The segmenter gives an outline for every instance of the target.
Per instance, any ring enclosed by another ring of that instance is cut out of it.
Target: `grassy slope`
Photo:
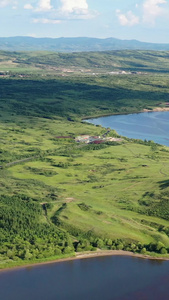
[[[104,133],[105,129],[88,124],[80,123],[80,117],[88,115],[100,115],[107,113],[138,111],[146,107],[156,106],[158,102],[166,102],[168,97],[168,77],[154,74],[142,77],[138,76],[114,77],[105,76],[80,78],[76,77],[61,78],[52,76],[47,80],[42,78],[22,79],[0,79],[1,99],[1,121],[0,125],[1,147],[1,165],[21,159],[32,157],[31,161],[18,164],[0,170],[1,195],[20,195],[24,194],[34,199],[40,204],[46,202],[52,204],[47,211],[48,219],[42,214],[40,222],[45,223],[52,222],[52,217],[58,215],[60,226],[72,233],[77,231],[84,235],[90,231],[96,236],[114,239],[119,238],[146,243],[154,241],[161,241],[169,248],[169,238],[163,231],[159,231],[160,225],[168,228],[168,208],[161,212],[160,207],[167,203],[169,190],[168,185],[168,164],[169,152],[167,148],[159,146],[154,152],[151,146],[140,144],[126,140],[122,145],[113,146],[107,145],[104,149],[93,150],[88,147],[79,148],[71,139],[60,140],[55,137],[61,135],[69,135],[73,137],[80,134],[89,134],[96,135]],[[111,135],[115,134],[112,130]],[[147,167],[143,167],[146,163]]]
[[[162,240],[169,245],[169,241],[166,236],[157,232],[159,224],[167,226],[168,222],[164,220],[151,216],[144,215],[148,209],[140,202],[146,198],[150,203],[151,197],[146,197],[146,192],[153,192],[160,196],[161,190],[168,191],[168,188],[161,186],[168,176],[167,164],[169,153],[165,152],[157,151],[156,158],[152,160],[150,147],[131,143],[125,143],[124,145],[114,146],[109,146],[102,150],[86,151],[81,149],[73,150],[72,155],[67,157],[61,155],[47,155],[46,157],[49,161],[45,161],[38,160],[29,162],[11,167],[4,171],[5,175],[1,181],[3,186],[3,193],[9,193],[13,194],[24,193],[42,202],[49,202],[53,204],[52,210],[48,212],[50,217],[61,207],[63,203],[67,203],[67,205],[60,215],[60,219],[68,229],[67,224],[72,225],[84,231],[92,230],[96,235],[114,238],[128,238],[145,242],[153,241],[154,238]],[[55,150],[58,146],[57,142],[49,143],[46,141],[41,141],[42,149],[48,148],[52,149],[56,143]],[[84,203],[90,207],[87,211],[80,210],[78,203]],[[65,168],[56,166],[61,162],[68,164]],[[54,173],[50,176],[42,174],[50,170]],[[57,197],[51,197],[51,193],[56,193]],[[38,185],[40,183],[45,184],[44,188]],[[34,180],[33,188],[31,188],[31,181]],[[142,164],[148,164],[147,168],[143,167]],[[143,220],[147,220],[145,225]]]

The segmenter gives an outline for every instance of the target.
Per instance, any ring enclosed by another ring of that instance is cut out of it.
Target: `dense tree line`
[[[43,215],[43,211],[41,205],[28,197],[23,195],[21,196],[14,196],[10,197],[6,196],[1,196],[0,201],[0,207],[1,205],[0,214],[0,255],[7,259],[7,258],[16,260],[21,259],[35,259],[48,257],[65,253],[69,253],[74,252],[73,242],[68,233],[63,230],[59,229],[54,225],[47,222],[42,222]]]

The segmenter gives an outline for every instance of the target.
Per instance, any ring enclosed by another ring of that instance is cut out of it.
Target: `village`
[[[98,70],[96,71],[97,66],[96,65],[94,69],[84,69],[73,66],[70,67],[72,68],[68,68],[58,67],[46,65],[45,67],[45,71],[46,72],[41,74],[43,78],[44,77],[48,76],[48,73],[46,73],[47,69],[48,71],[52,71],[56,74],[54,75],[63,76],[68,76],[72,74],[80,74],[96,76],[103,74],[116,75],[144,75],[148,73],[137,71],[130,71],[118,70],[107,72],[105,69],[104,71]],[[31,71],[30,74],[27,74],[15,72],[16,71],[9,69],[11,70],[0,70],[0,78],[15,78],[13,77],[22,78],[27,78],[31,76]],[[36,68],[37,67],[42,70],[44,69],[44,66],[40,65],[42,64],[36,64]]]

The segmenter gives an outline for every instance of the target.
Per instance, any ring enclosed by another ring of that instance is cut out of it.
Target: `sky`
[[[54,38],[63,37],[86,37],[107,38],[111,37],[129,40],[134,39],[147,42],[165,43],[169,43],[169,0],[29,0],[0,0],[0,37],[22,36],[43,37],[50,37]]]

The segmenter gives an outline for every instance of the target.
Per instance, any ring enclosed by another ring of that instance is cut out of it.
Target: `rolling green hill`
[[[14,53],[0,52],[1,66],[6,67],[0,78],[0,197],[0,268],[33,262],[42,261],[73,255],[78,251],[102,249],[120,249],[129,250],[139,253],[155,255],[168,255],[169,251],[169,207],[168,203],[169,189],[169,175],[168,168],[169,150],[166,146],[157,145],[150,141],[131,140],[123,137],[122,143],[112,142],[106,142],[100,145],[77,144],[74,138],[79,135],[103,135],[107,130],[102,127],[84,123],[81,119],[88,116],[96,116],[117,113],[128,113],[141,111],[145,108],[164,107],[168,99],[169,90],[168,63],[167,52],[136,52],[98,53],[93,53],[93,60],[98,57],[99,70],[108,69],[108,59],[115,62],[118,58],[122,68],[132,66],[135,59],[134,68],[138,69],[146,61],[147,74],[129,74],[121,75],[99,74],[95,77],[91,74],[80,75],[76,71],[65,76],[48,67],[52,66],[62,66],[67,63],[75,65],[75,59],[78,67],[84,67],[88,54],[64,54],[61,60],[60,54],[48,53]],[[117,133],[111,129],[109,136],[118,137]],[[95,62],[88,61],[90,67]]]

